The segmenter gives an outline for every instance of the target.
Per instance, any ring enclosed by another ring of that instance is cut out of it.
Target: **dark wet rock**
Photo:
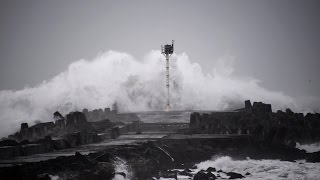
[[[36,173],[31,171],[28,171],[28,168],[23,168],[23,169],[18,166],[13,166],[15,167],[8,168],[4,168],[0,169],[1,179],[2,180],[37,180],[38,178]]]
[[[232,157],[236,156],[240,158],[245,158],[249,156],[254,159],[266,158],[275,159],[281,159],[286,156],[300,159],[307,154],[303,151],[283,145],[270,146],[270,144],[258,143],[245,136],[240,137],[209,139],[164,139],[132,145],[111,146],[100,152],[87,155],[82,155],[78,153],[70,157],[62,157],[42,162],[23,165],[15,169],[17,172],[22,171],[21,176],[25,175],[29,172],[34,172],[36,175],[44,173],[55,174],[70,174],[64,179],[99,179],[108,176],[112,180],[114,173],[114,169],[113,162],[118,158],[124,159],[130,168],[136,179],[142,180],[160,176],[159,172],[165,173],[169,169],[181,169],[188,168],[195,164],[209,159],[218,152],[224,152],[220,155],[228,155]],[[209,168],[205,171],[201,171],[197,173],[194,178],[199,179],[211,179],[215,177],[210,177],[214,169]],[[189,170],[186,169],[184,173],[191,177]],[[213,150],[208,150],[203,146],[210,146]],[[4,174],[0,167],[0,178]],[[177,171],[170,171],[175,177]],[[169,157],[168,153],[174,159],[173,163]],[[220,170],[217,172],[223,173],[228,174]],[[316,158],[316,153],[314,156],[309,158]],[[164,149],[168,154],[164,153]],[[54,142],[57,140],[51,140]],[[197,168],[195,166],[191,168]]]
[[[112,152],[105,152],[101,154],[98,154],[94,159],[99,162],[110,162],[114,159],[113,158]]]
[[[212,172],[208,172],[206,175],[208,176],[210,180],[215,180],[217,178]]]
[[[197,167],[198,166],[194,165],[189,169],[197,169]]]
[[[100,168],[95,161],[91,160],[87,157],[77,153],[75,156],[65,157],[62,156],[55,159],[48,160],[35,163],[30,163],[24,164],[20,166],[16,166],[4,168],[0,168],[0,176],[2,180],[17,179],[32,180],[36,180],[42,177],[38,175],[44,174],[43,179],[47,177],[45,174],[64,174],[68,176],[63,179],[80,179],[81,175],[78,175],[83,172],[88,171],[88,179],[112,179],[113,167],[107,168]],[[100,178],[94,178],[96,177],[102,177]]]
[[[210,179],[204,171],[199,171],[193,178],[193,180],[210,180]]]
[[[220,169],[221,170],[216,171],[219,173],[222,173],[220,172],[225,173],[224,171]]]
[[[320,151],[312,153],[310,153],[308,155],[306,160],[308,161],[306,162],[311,162],[315,163],[316,162],[320,162]]]
[[[296,142],[294,141],[289,141],[288,144],[289,147],[295,148],[296,146]]]
[[[75,157],[78,158],[82,158],[83,156],[81,153],[77,151],[75,154]]]
[[[217,178],[212,172],[204,173],[206,172],[202,170],[198,172],[193,178],[193,180],[215,180]]]
[[[49,135],[48,135],[44,137],[44,140],[48,141],[52,141],[52,137]]]
[[[203,145],[202,148],[208,151],[213,150],[213,147],[205,145]]]
[[[226,173],[228,177],[229,175],[229,179],[240,179],[245,177],[241,174],[233,172],[227,172],[228,173]]]
[[[269,135],[273,136],[272,143],[275,144],[283,144],[288,131],[288,128],[284,126],[280,127],[274,129],[276,130],[271,133],[274,133]]]
[[[37,175],[37,180],[51,180],[51,179],[48,173],[43,173],[45,174],[41,174]]]
[[[191,171],[184,170],[181,172],[179,172],[179,175],[190,176],[192,176],[191,172],[190,174]]]
[[[172,178],[177,179],[177,172],[175,171],[161,171],[159,174],[160,177],[167,178]]]
[[[216,169],[212,167],[209,167],[209,169],[208,167],[206,171],[209,172],[216,172]]]
[[[105,171],[86,170],[81,172],[80,172],[77,178],[75,179],[82,180],[112,180],[115,174],[113,173],[112,173]]]

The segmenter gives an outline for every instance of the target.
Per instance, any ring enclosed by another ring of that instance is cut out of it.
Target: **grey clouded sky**
[[[169,43],[172,39],[176,40],[176,53],[186,52],[192,61],[200,64],[205,72],[210,72],[218,58],[224,55],[231,55],[236,57],[235,66],[235,75],[248,76],[260,79],[262,86],[273,90],[282,91],[292,96],[315,96],[320,97],[320,83],[318,79],[320,74],[320,0],[268,0],[260,1],[252,0],[230,1],[226,0],[216,1],[169,1],[165,0],[159,1],[80,1],[70,0],[66,1],[32,0],[1,0],[0,5],[0,90],[9,89],[20,89],[26,86],[33,86],[51,78],[65,70],[70,63],[82,58],[91,59],[101,52],[109,50],[115,50],[129,53],[138,59],[142,57],[151,50],[159,49],[161,44]]]

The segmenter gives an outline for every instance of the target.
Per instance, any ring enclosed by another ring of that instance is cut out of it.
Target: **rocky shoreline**
[[[18,166],[8,167],[0,169],[0,179],[50,179],[58,177],[62,179],[77,179],[81,180],[88,179],[113,179],[115,175],[123,177],[128,177],[132,180],[136,179],[141,180],[163,177],[172,178],[176,178],[178,174],[193,176],[188,172],[195,164],[208,159],[216,155],[227,155],[237,159],[244,159],[248,157],[252,159],[279,159],[287,161],[294,161],[298,159],[305,159],[309,162],[320,162],[320,153],[307,153],[303,150],[299,150],[290,146],[282,145],[275,146],[255,141],[252,137],[244,136],[246,137],[209,139],[163,139],[155,141],[150,141],[133,145],[111,146],[100,152],[87,155],[82,155],[77,152],[74,156],[66,157],[62,156],[55,159],[33,163],[28,163]],[[208,171],[200,171],[192,179],[201,179],[210,175]],[[126,171],[117,171],[117,163],[121,163],[126,167]],[[239,176],[237,172],[221,172],[222,173],[229,173],[229,175]],[[186,169],[182,172],[174,171],[171,169]],[[245,177],[245,174],[240,175]]]

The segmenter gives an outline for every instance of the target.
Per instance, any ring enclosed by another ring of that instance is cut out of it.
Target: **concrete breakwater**
[[[139,126],[139,121],[129,122],[125,124],[120,122],[116,123],[112,122],[108,119],[104,119],[97,121],[89,122],[83,112],[71,112],[64,117],[58,112],[54,112],[54,122],[50,122],[40,123],[33,126],[29,127],[27,123],[22,123],[19,131],[5,139],[0,142],[0,159],[6,159],[18,156],[25,156],[29,155],[49,152],[54,150],[58,150],[77,147],[81,145],[96,143],[109,139],[116,138],[121,134],[131,131],[137,131]],[[115,117],[114,113],[112,113]]]
[[[117,114],[112,111],[112,117],[118,121],[110,121],[109,119],[105,119],[97,121],[96,119],[92,122],[87,121],[85,114],[89,112],[91,119],[96,116],[97,113],[101,115],[96,117],[103,118],[100,111],[96,110],[88,112],[84,110],[84,112],[71,112],[64,117],[58,112],[53,113],[55,121],[53,122],[40,123],[33,126],[29,127],[27,123],[22,123],[20,131],[10,136],[6,139],[0,141],[0,159],[8,159],[20,156],[25,156],[42,153],[50,152],[56,150],[62,150],[68,148],[74,148],[83,145],[102,142],[116,139],[121,135],[125,135],[132,136],[137,134],[160,133],[164,136],[168,133],[176,133],[180,129],[189,127],[189,123],[146,123],[139,120],[136,115],[131,113],[127,114]],[[111,111],[105,110],[108,114]]]
[[[120,142],[140,136],[135,144],[108,145],[96,152],[86,156],[76,152],[76,156],[60,157],[46,161],[31,163],[26,163],[20,166],[1,168],[0,173],[1,177],[24,177],[31,179],[39,179],[54,176],[58,176],[64,179],[112,179],[114,175],[129,176],[123,172],[116,172],[114,162],[124,162],[130,170],[131,179],[139,179],[139,180],[164,177],[177,177],[178,172],[170,169],[189,169],[196,163],[206,160],[215,155],[223,155],[238,159],[249,157],[253,159],[279,159],[287,161],[293,161],[299,159],[305,159],[309,162],[320,162],[320,152],[309,153],[296,148],[296,142],[315,141],[319,138],[320,118],[318,113],[304,115],[300,113],[295,113],[288,109],[284,112],[280,111],[272,112],[271,105],[258,102],[252,104],[247,100],[244,108],[233,111],[221,112],[195,112],[190,114],[189,123],[184,120],[180,121],[182,117],[177,112],[167,113],[165,117],[170,117],[174,119],[179,119],[179,122],[158,122],[161,118],[161,112],[143,113],[144,120],[153,113],[158,116],[150,122],[142,122],[137,114],[113,114],[112,118],[118,118],[119,121],[111,121],[107,119],[88,122],[84,112],[73,112],[64,117],[55,112],[54,116],[57,120],[53,123],[44,123],[29,127],[23,123],[19,132],[0,142],[0,153],[5,158],[44,152],[98,142],[108,139],[116,139]],[[96,114],[104,111],[85,112],[91,114],[92,118]],[[162,135],[158,137],[152,135],[156,133]],[[125,121],[120,121],[122,117]]]
[[[280,110],[273,112],[271,105],[260,102],[254,102],[253,104],[248,100],[246,100],[244,108],[232,111],[220,112],[202,113],[195,112],[190,115],[190,128],[183,133],[194,134],[204,133],[207,134],[226,134],[241,135],[246,134],[254,136],[257,140],[264,141],[274,144],[289,144],[295,148],[295,142],[305,143],[304,142],[320,141],[320,114],[316,113],[309,113],[305,115],[302,113],[295,113],[288,109],[284,112]]]
[[[295,113],[288,109],[284,112],[280,111],[272,112],[272,108],[270,104],[265,104],[261,102],[255,102],[252,104],[248,99],[244,104],[244,108],[232,111],[216,112],[190,112],[186,111],[168,112],[158,112],[160,111],[138,113],[118,114],[115,107],[112,111],[109,108],[89,111],[85,109],[81,112],[72,112],[64,116],[57,112],[53,114],[54,122],[39,123],[30,127],[27,123],[22,123],[20,131],[10,136],[6,139],[0,141],[0,158],[2,159],[41,153],[64,149],[81,145],[96,143],[111,139],[115,139],[122,135],[132,136],[137,134],[162,133],[164,138],[171,134],[171,138],[173,138],[172,133],[181,135],[174,135],[174,138],[182,138],[183,135],[208,134],[225,135],[250,135],[255,137],[255,139],[272,144],[286,144],[295,147],[297,141],[301,144],[306,141],[311,142],[316,141],[320,139],[320,115],[316,113],[314,114],[309,113],[305,115],[301,113]],[[110,118],[111,120],[103,118]]]

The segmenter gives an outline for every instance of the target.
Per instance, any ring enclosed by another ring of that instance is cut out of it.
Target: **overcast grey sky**
[[[0,90],[11,89],[17,90],[27,86],[34,86],[53,77],[66,69],[71,62],[84,58],[91,59],[101,52],[109,50],[115,50],[129,53],[138,59],[142,57],[151,50],[159,49],[161,44],[169,43],[172,39],[176,40],[176,53],[186,52],[192,61],[200,64],[205,72],[210,72],[216,60],[223,55],[231,55],[236,57],[235,66],[235,75],[255,77],[261,80],[261,85],[265,88],[284,92],[292,96],[320,96],[319,66],[320,40],[320,0],[270,0],[258,1],[254,0],[188,1],[171,1],[167,0],[157,1],[118,1],[80,1],[70,0],[66,1],[32,0],[1,0],[0,5]]]

